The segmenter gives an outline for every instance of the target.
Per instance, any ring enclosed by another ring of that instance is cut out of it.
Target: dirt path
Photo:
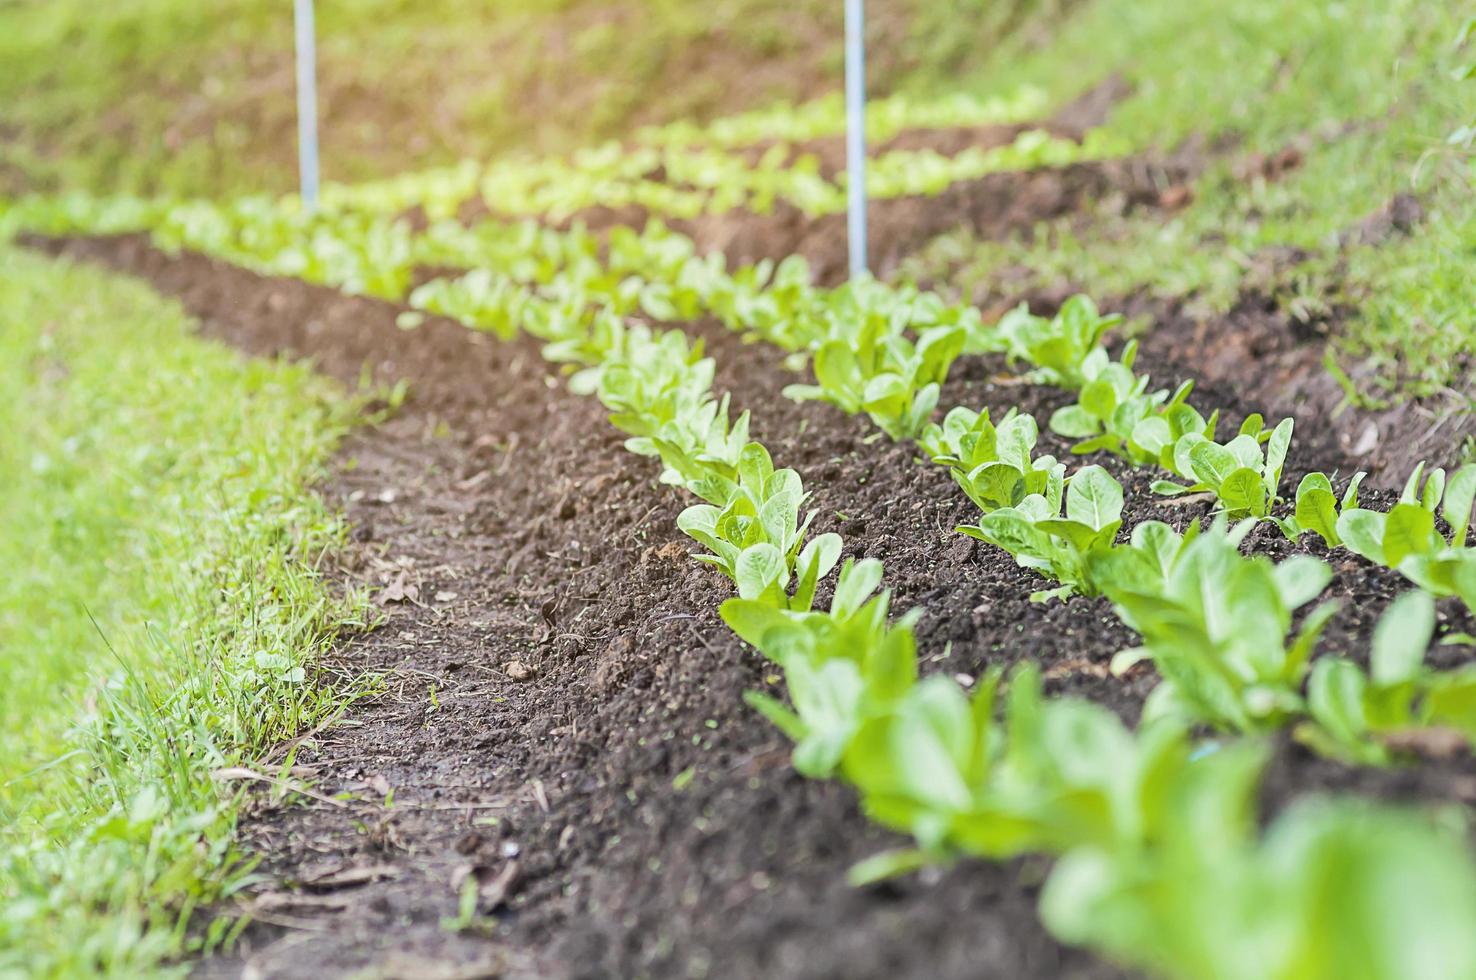
[[[345,666],[385,674],[385,694],[354,708],[347,722],[304,742],[294,761],[311,769],[322,794],[352,793],[349,804],[261,802],[242,827],[244,845],[264,858],[265,882],[247,898],[258,915],[231,956],[199,964],[200,976],[1108,977],[1114,968],[1051,941],[1033,909],[1044,864],[972,862],[860,891],[843,883],[848,866],[900,840],[868,826],[843,786],[803,781],[789,768],[785,741],[741,702],[742,691],[766,686],[769,670],[716,619],[726,583],[692,562],[674,519],[685,501],[655,483],[655,466],[626,453],[594,401],[568,396],[527,343],[503,344],[438,319],[409,332],[394,326],[395,307],[297,283],[263,278],[196,257],[166,258],[135,238],[72,243],[65,251],[146,277],[201,318],[203,331],[254,354],[312,356],[327,374],[355,381],[366,363],[381,380],[408,379],[413,394],[398,419],[352,440],[326,493],[356,527],[345,581],[391,587],[384,625],[337,652]],[[796,406],[778,395],[785,379],[770,353],[699,324],[711,336],[719,383],[755,411],[755,433],[815,488],[816,529],[842,531],[851,550],[885,559],[898,608],[925,607],[918,638],[925,669],[975,676],[988,664],[1030,657],[1043,663],[1051,691],[1087,694],[1134,718],[1153,680],[1146,670],[1112,680],[1104,664],[1132,639],[1100,600],[1033,605],[1026,596],[1042,583],[1004,556],[952,533],[972,508],[940,469],[917,465],[910,447],[868,441],[869,425],[822,406]],[[1266,796],[1272,808],[1307,790],[1333,786],[1398,798],[1476,800],[1476,769],[1464,758],[1406,772],[1380,773],[1323,763],[1281,743]],[[1392,574],[1343,561],[1332,592],[1346,601],[1328,641],[1357,650],[1400,583]],[[943,402],[1049,411],[1059,393],[996,383],[998,363],[963,363]],[[1129,484],[1129,523],[1152,516],[1187,522],[1193,508],[1160,506],[1142,490],[1143,474],[1120,473]],[[478,881],[479,921],[456,931],[459,881]],[[1447,608],[1449,628],[1476,630],[1463,612]],[[1262,546],[1286,554],[1288,546],[1263,533]],[[1043,449],[1065,451],[1047,434]]]

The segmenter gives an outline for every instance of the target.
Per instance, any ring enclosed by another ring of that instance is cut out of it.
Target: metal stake
[[[309,211],[316,210],[319,194],[319,159],[316,80],[315,22],[313,0],[295,0],[296,77],[299,151],[300,192],[304,208]]]
[[[847,120],[848,223],[849,269],[851,277],[855,278],[867,272],[867,207],[866,174],[864,31],[864,0],[845,0],[845,77]]]

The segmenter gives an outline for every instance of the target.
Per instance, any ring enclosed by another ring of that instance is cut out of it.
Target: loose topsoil
[[[144,276],[200,317],[203,332],[255,355],[312,357],[323,372],[353,383],[366,364],[380,381],[408,380],[411,398],[396,419],[351,439],[324,494],[353,522],[355,542],[339,572],[345,583],[383,585],[385,623],[335,653],[351,670],[383,673],[383,693],[352,707],[344,721],[301,740],[295,759],[322,795],[352,794],[347,804],[259,799],[241,826],[243,846],[262,857],[263,881],[242,900],[256,918],[231,952],[195,966],[200,976],[927,977],[1115,977],[1119,969],[1052,941],[1034,914],[1044,862],[971,862],[861,890],[843,882],[851,863],[904,841],[868,825],[846,787],[802,780],[789,767],[786,741],[740,701],[743,690],[770,688],[774,671],[726,630],[715,613],[728,585],[688,556],[693,548],[674,526],[682,495],[655,482],[656,465],[626,452],[595,401],[570,396],[528,342],[501,343],[439,319],[400,331],[394,306],[289,281],[266,279],[195,256],[167,258],[136,237],[52,243],[52,250]],[[754,413],[754,433],[814,491],[815,529],[840,531],[850,554],[883,558],[896,609],[923,608],[918,634],[924,669],[973,678],[993,663],[1040,662],[1051,693],[1093,697],[1132,722],[1154,680],[1146,667],[1113,679],[1107,661],[1134,641],[1101,599],[1032,604],[1027,596],[1048,583],[952,529],[977,515],[946,474],[827,405],[794,405],[778,393],[788,379],[770,349],[696,323],[718,364],[718,386]],[[1280,740],[1264,793],[1268,815],[1305,793],[1335,789],[1394,799],[1476,801],[1476,767],[1467,755],[1429,759],[1416,768],[1377,771],[1324,762]],[[1323,644],[1361,656],[1377,616],[1405,586],[1398,576],[1341,554],[1328,595],[1343,601]],[[1048,414],[1062,394],[1014,382],[995,359],[961,362],[941,402]],[[1146,492],[1148,476],[1102,460],[1128,487],[1127,524],[1154,517],[1180,525],[1205,514],[1205,504],[1166,504]],[[1346,464],[1338,445],[1297,440],[1293,470]],[[1230,390],[1201,390],[1200,399],[1226,408],[1232,424],[1248,409]],[[1279,557],[1321,545],[1289,545],[1263,526],[1253,545]],[[1442,604],[1442,630],[1476,630],[1463,607]],[[476,916],[458,919],[459,896],[475,889]],[[1464,656],[1456,646],[1434,648],[1442,666]],[[1047,432],[1041,449],[1066,456],[1066,447]]]

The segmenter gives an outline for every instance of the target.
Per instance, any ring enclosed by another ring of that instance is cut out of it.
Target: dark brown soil
[[[295,763],[313,768],[320,792],[354,794],[348,805],[261,803],[241,827],[245,846],[263,857],[263,882],[245,900],[258,916],[232,954],[197,966],[205,976],[1107,977],[1119,971],[1050,940],[1033,912],[1043,864],[963,862],[949,870],[859,891],[843,884],[846,867],[899,840],[867,825],[844,786],[803,781],[788,767],[786,742],[740,702],[741,691],[767,686],[770,669],[728,633],[714,613],[726,583],[692,562],[674,520],[685,500],[654,483],[655,466],[628,454],[594,402],[568,396],[527,343],[502,344],[437,319],[402,332],[393,306],[236,270],[198,257],[166,258],[136,238],[79,241],[52,249],[144,276],[201,318],[203,332],[258,355],[312,356],[326,373],[354,382],[366,363],[382,381],[408,379],[413,394],[399,418],[350,441],[341,472],[324,491],[357,528],[344,580],[392,587],[384,625],[337,652],[353,668],[385,673],[386,693],[353,708],[348,721],[303,741]],[[786,379],[772,352],[698,323],[719,365],[718,384],[755,412],[755,433],[815,491],[816,529],[841,531],[851,552],[885,559],[897,608],[923,607],[918,639],[925,668],[974,677],[989,664],[1036,658],[1053,691],[1092,696],[1132,720],[1154,681],[1145,669],[1114,680],[1104,665],[1133,639],[1099,599],[1037,605],[1026,597],[1046,584],[1002,554],[952,532],[975,514],[944,473],[827,406],[797,406],[778,395]],[[1469,758],[1387,773],[1330,764],[1280,742],[1265,796],[1272,812],[1294,796],[1328,787],[1400,799],[1476,801],[1476,767]],[[1329,649],[1362,650],[1376,616],[1404,586],[1395,574],[1343,557],[1330,593],[1345,603],[1326,636]],[[942,401],[1048,413],[1061,394],[1004,380],[999,362],[961,363]],[[1129,523],[1155,516],[1182,525],[1203,508],[1161,503],[1146,492],[1147,476],[1104,461],[1129,487]],[[470,873],[481,885],[483,920],[456,932],[457,882]],[[1338,466],[1337,448],[1298,441],[1297,466]],[[1256,545],[1281,556],[1295,550],[1263,528]],[[1244,414],[1232,392],[1209,386],[1205,399]],[[1465,611],[1450,606],[1444,627],[1476,632]]]
[[[1144,351],[1178,363],[1198,376],[1231,388],[1254,392],[1269,417],[1295,416],[1300,434],[1334,440],[1350,467],[1369,472],[1369,486],[1399,487],[1419,461],[1446,466],[1460,463],[1466,438],[1476,435],[1476,413],[1471,413],[1469,400],[1458,392],[1408,401],[1390,409],[1355,408],[1339,381],[1325,366],[1329,337],[1339,333],[1353,311],[1334,308],[1318,323],[1300,321],[1274,296],[1247,293],[1228,314],[1207,319],[1190,314],[1180,303],[1151,302],[1140,306],[1156,324],[1143,338]]]

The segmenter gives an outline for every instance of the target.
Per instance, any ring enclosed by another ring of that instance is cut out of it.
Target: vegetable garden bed
[[[200,316],[207,331],[254,353],[303,355],[348,381],[369,363],[382,380],[406,380],[412,394],[401,417],[356,441],[331,494],[352,517],[360,544],[345,581],[390,586],[386,625],[343,651],[359,666],[390,671],[387,694],[296,755],[324,794],[350,793],[349,806],[263,804],[244,829],[277,882],[247,901],[258,916],[232,961],[206,965],[227,974],[243,961],[268,971],[311,973],[369,964],[409,973],[434,965],[531,973],[689,973],[708,964],[732,974],[978,976],[1112,976],[1116,970],[1051,940],[1035,915],[1045,863],[974,863],[857,890],[844,883],[849,867],[898,842],[866,823],[848,789],[795,776],[784,739],[742,704],[743,691],[771,689],[777,678],[716,616],[730,585],[689,560],[690,541],[676,529],[682,495],[655,485],[656,467],[626,452],[595,401],[567,394],[529,342],[502,342],[432,317],[412,331],[395,326],[402,308],[288,280],[265,278],[190,254],[171,259],[134,237],[72,241],[56,248],[145,276]],[[848,554],[882,559],[895,609],[922,608],[916,631],[921,671],[977,685],[992,665],[1037,662],[1048,696],[1084,695],[1133,724],[1157,678],[1143,665],[1113,677],[1111,657],[1136,641],[1102,597],[1031,603],[1029,594],[1048,585],[1001,551],[953,532],[979,513],[942,468],[926,464],[913,444],[881,439],[866,418],[782,396],[787,376],[777,352],[700,321],[683,327],[705,338],[717,369],[715,386],[753,414],[752,435],[805,475],[818,531],[843,533]],[[1387,770],[1326,761],[1284,735],[1276,739],[1260,797],[1268,819],[1304,795],[1330,789],[1395,800],[1468,804],[1476,799],[1469,757],[1437,739],[1413,744],[1419,767]],[[1343,552],[1325,596],[1342,600],[1322,636],[1323,647],[1363,659],[1379,615],[1408,582]],[[959,360],[939,402],[1047,416],[1073,399],[1055,388],[1019,384],[1002,358]],[[1104,459],[1126,489],[1125,525],[1156,518],[1180,528],[1209,514],[1212,501],[1165,501],[1148,491],[1154,474]],[[1287,479],[1345,464],[1335,443],[1297,442]],[[1277,558],[1327,551],[1312,534],[1291,545],[1268,523],[1251,535],[1251,549]],[[1453,600],[1441,604],[1441,633],[1476,632],[1468,611]],[[1198,389],[1195,402],[1220,405],[1230,426],[1248,411],[1226,392]],[[1068,457],[1069,442],[1043,430],[1038,450]],[[1386,510],[1395,495],[1365,490],[1364,506]],[[1436,647],[1440,667],[1460,663],[1459,647]],[[476,894],[475,916],[462,917],[461,894]]]

